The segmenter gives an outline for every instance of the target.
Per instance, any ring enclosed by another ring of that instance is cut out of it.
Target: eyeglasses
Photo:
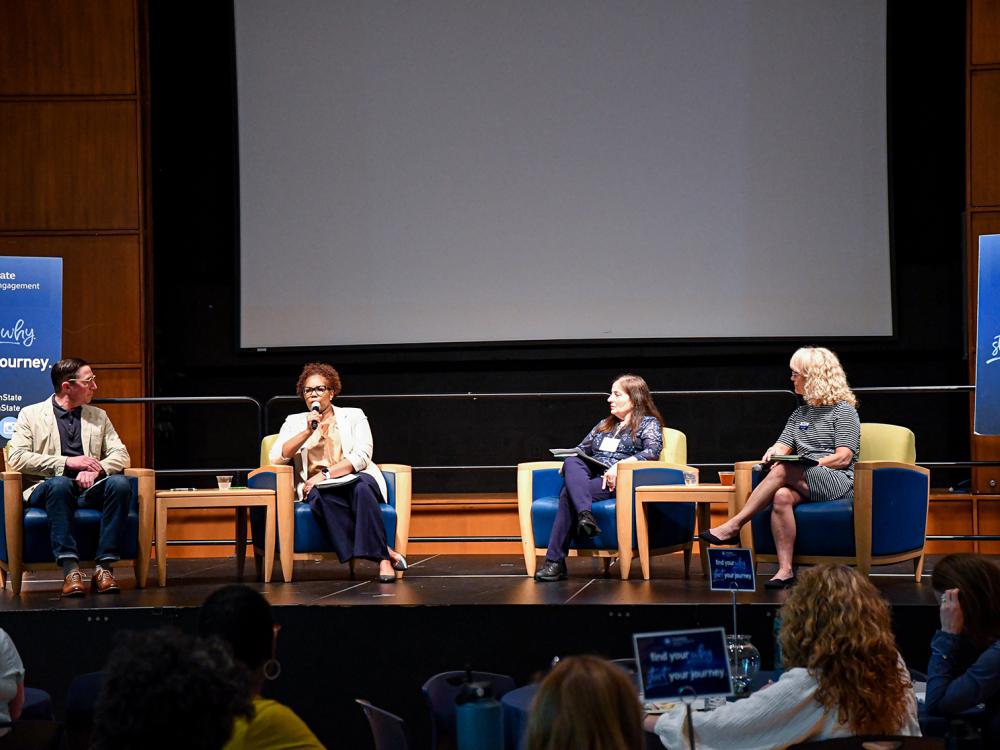
[[[332,388],[325,386],[318,386],[316,387],[304,387],[302,392],[306,395],[317,395],[321,396],[333,390]]]
[[[69,378],[68,380],[75,382],[86,387],[96,384],[97,380],[95,375],[85,379]]]
[[[794,370],[791,370],[791,376],[795,378],[799,378],[803,377],[802,373],[799,372]]]

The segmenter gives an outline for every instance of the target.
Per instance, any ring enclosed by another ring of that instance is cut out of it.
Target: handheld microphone
[[[320,404],[318,400],[312,402],[311,407],[311,411],[318,414],[320,410]],[[316,430],[319,424],[318,419],[312,419],[310,422],[311,429]]]

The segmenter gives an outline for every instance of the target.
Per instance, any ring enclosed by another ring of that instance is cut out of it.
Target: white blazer
[[[348,459],[356,472],[363,472],[373,477],[378,485],[383,501],[388,499],[386,482],[377,465],[372,462],[373,440],[367,418],[362,409],[333,406],[335,420],[339,430],[344,458]],[[308,418],[315,416],[310,412],[289,415],[281,427],[278,437],[271,449],[269,459],[272,464],[287,464],[294,459],[294,468],[297,476],[296,489],[299,499],[302,499],[302,485],[308,479],[307,472],[306,449],[304,445],[291,459],[286,459],[281,455],[282,447],[290,438],[306,430]]]

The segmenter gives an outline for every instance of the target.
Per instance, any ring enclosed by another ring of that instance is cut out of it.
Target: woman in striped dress
[[[793,508],[803,501],[813,502],[846,498],[853,499],[854,468],[860,448],[860,424],[856,409],[856,399],[849,386],[843,369],[836,355],[826,348],[807,347],[796,351],[790,360],[791,378],[795,392],[806,402],[792,413],[776,443],[765,452],[763,459],[767,472],[753,491],[741,511],[721,525],[701,534],[701,539],[714,544],[738,544],[741,527],[761,510],[772,504],[771,526],[777,554],[779,568],[774,577],[764,585],[769,588],[786,588],[796,583],[792,563],[796,529]],[[818,463],[810,466],[774,462],[771,456],[797,454]]]

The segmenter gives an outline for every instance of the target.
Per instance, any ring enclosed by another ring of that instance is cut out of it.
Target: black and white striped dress
[[[834,469],[823,466],[815,466],[807,469],[805,475],[809,490],[809,501],[821,501],[853,497],[854,468],[860,448],[860,423],[856,409],[844,400],[832,405],[816,406],[806,404],[797,408],[789,418],[777,442],[790,447],[793,453],[817,460],[833,454],[838,447],[848,447],[852,452],[851,464],[845,469]]]

